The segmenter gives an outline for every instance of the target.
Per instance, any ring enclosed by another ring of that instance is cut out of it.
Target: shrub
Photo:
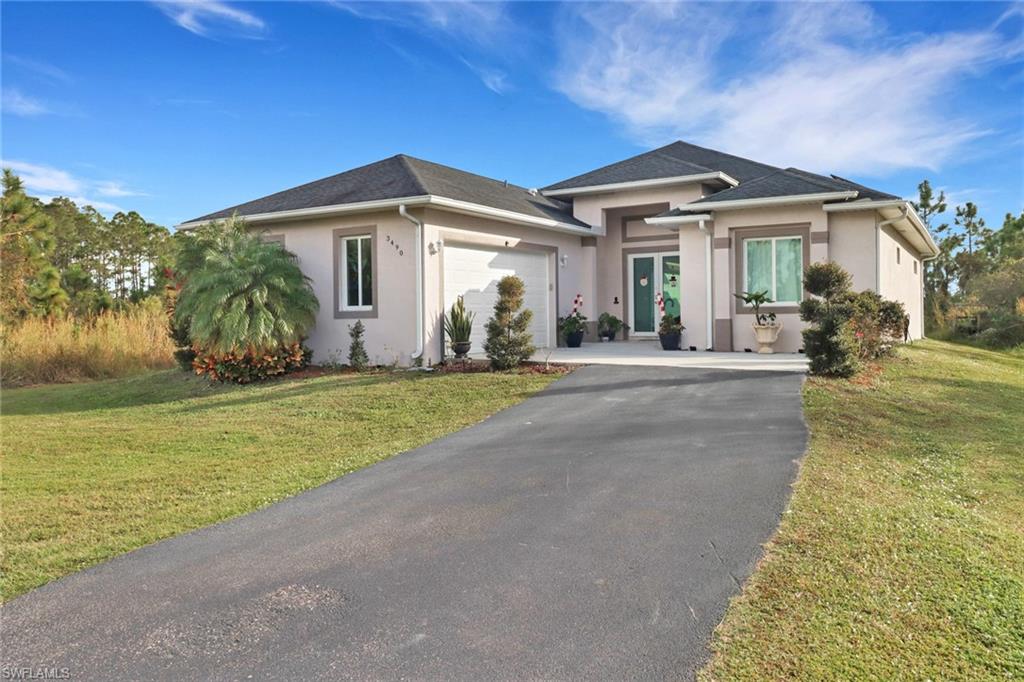
[[[186,324],[192,343],[206,354],[221,355],[270,352],[299,343],[315,322],[318,304],[308,278],[303,275],[293,254],[276,245],[262,241],[258,235],[238,230],[236,224],[222,226],[221,232],[204,232],[183,248],[178,267],[184,278],[175,307],[175,324]]]
[[[365,331],[365,327],[361,321],[357,321],[354,325],[349,325],[350,345],[348,359],[349,366],[355,369],[360,370],[364,369],[369,365],[369,360],[362,337]]]
[[[494,315],[486,324],[487,338],[484,348],[494,370],[504,370],[514,368],[530,357],[535,351],[528,328],[532,318],[532,311],[526,309],[521,311],[524,292],[524,283],[519,278],[511,275],[502,278],[498,284],[498,299],[494,307]]]
[[[853,311],[849,289],[850,277],[844,270],[834,263],[813,263],[807,269],[804,276],[804,289],[820,299],[806,299],[800,303],[800,318],[811,325],[802,331],[805,352],[809,360],[809,371],[814,375],[845,377],[853,376],[859,368],[857,340],[849,323]]]
[[[48,383],[59,383],[120,377],[152,369],[164,369],[173,366],[173,345],[167,335],[167,318],[161,300],[152,298],[115,312],[108,311],[91,318],[60,318],[51,320],[31,318],[4,328],[0,343],[2,350],[2,383],[7,386]]]
[[[981,330],[978,335],[978,340],[991,347],[1011,347],[1024,343],[1024,258],[1008,262],[990,273],[978,276],[972,282],[972,297],[982,308],[980,319]]]
[[[604,336],[613,336],[625,326],[622,320],[613,314],[605,312],[599,316],[598,321],[599,335]]]
[[[310,364],[312,352],[300,343],[295,343],[269,351],[259,351],[249,350],[239,353],[198,353],[192,364],[195,373],[215,381],[245,384],[268,379],[292,371],[304,368]]]
[[[804,349],[809,359],[810,372],[817,375],[847,377],[857,372],[861,360],[872,360],[891,352],[895,345],[904,338],[908,318],[902,303],[885,299],[875,292],[867,290],[857,294],[849,290],[851,279],[848,273],[835,263],[816,263],[809,266],[804,276],[804,287],[810,294],[819,297],[806,299],[800,303],[800,318],[812,325],[803,331]]]

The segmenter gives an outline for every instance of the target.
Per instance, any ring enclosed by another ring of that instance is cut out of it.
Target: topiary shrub
[[[502,278],[498,284],[498,299],[494,307],[494,315],[486,324],[487,338],[484,347],[493,369],[500,370],[512,369],[531,357],[535,350],[528,327],[532,319],[532,312],[528,309],[520,311],[523,303],[524,285],[521,279],[510,275]]]
[[[349,326],[350,344],[348,359],[348,363],[351,368],[358,370],[363,370],[368,366],[369,360],[363,340],[363,335],[366,329],[360,319],[355,324]]]
[[[859,367],[857,340],[849,323],[853,310],[850,300],[850,275],[835,263],[813,263],[807,269],[804,276],[804,289],[819,299],[804,299],[800,305],[800,318],[811,325],[802,331],[805,353],[809,360],[809,370],[811,374],[824,376],[849,377],[856,373]]]
[[[269,351],[256,351],[250,350],[239,353],[198,353],[192,363],[195,373],[215,381],[245,384],[264,380],[307,367],[311,361],[312,351],[300,343],[295,343]]]

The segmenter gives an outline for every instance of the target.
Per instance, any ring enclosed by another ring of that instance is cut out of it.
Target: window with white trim
[[[373,309],[373,288],[372,237],[368,235],[341,237],[341,266],[343,270],[341,274],[341,310],[346,311],[368,311]]]
[[[744,240],[744,274],[745,292],[767,292],[774,305],[798,304],[802,298],[803,247],[801,236],[786,236],[782,237],[749,238]]]

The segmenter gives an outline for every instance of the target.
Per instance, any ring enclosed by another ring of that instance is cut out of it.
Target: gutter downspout
[[[424,325],[424,308],[425,302],[423,292],[423,250],[422,246],[423,240],[423,223],[407,211],[406,204],[402,203],[398,207],[400,215],[415,225],[415,250],[416,310],[416,349],[410,358],[414,361],[422,358],[424,347],[423,329]]]
[[[698,223],[699,230],[704,233],[705,239],[706,305],[706,349],[713,349],[713,312],[712,308],[713,302],[713,296],[712,285],[713,281],[712,272],[712,236],[706,225],[706,220],[700,220]]]

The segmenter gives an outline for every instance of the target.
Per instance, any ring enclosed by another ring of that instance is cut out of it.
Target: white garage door
[[[444,303],[446,312],[459,295],[463,296],[467,310],[476,313],[471,339],[473,345],[471,354],[482,353],[486,336],[485,325],[492,315],[497,296],[497,283],[505,275],[517,275],[525,284],[524,307],[534,312],[530,328],[535,346],[540,348],[549,346],[549,299],[548,255],[543,253],[463,246],[444,245]]]

